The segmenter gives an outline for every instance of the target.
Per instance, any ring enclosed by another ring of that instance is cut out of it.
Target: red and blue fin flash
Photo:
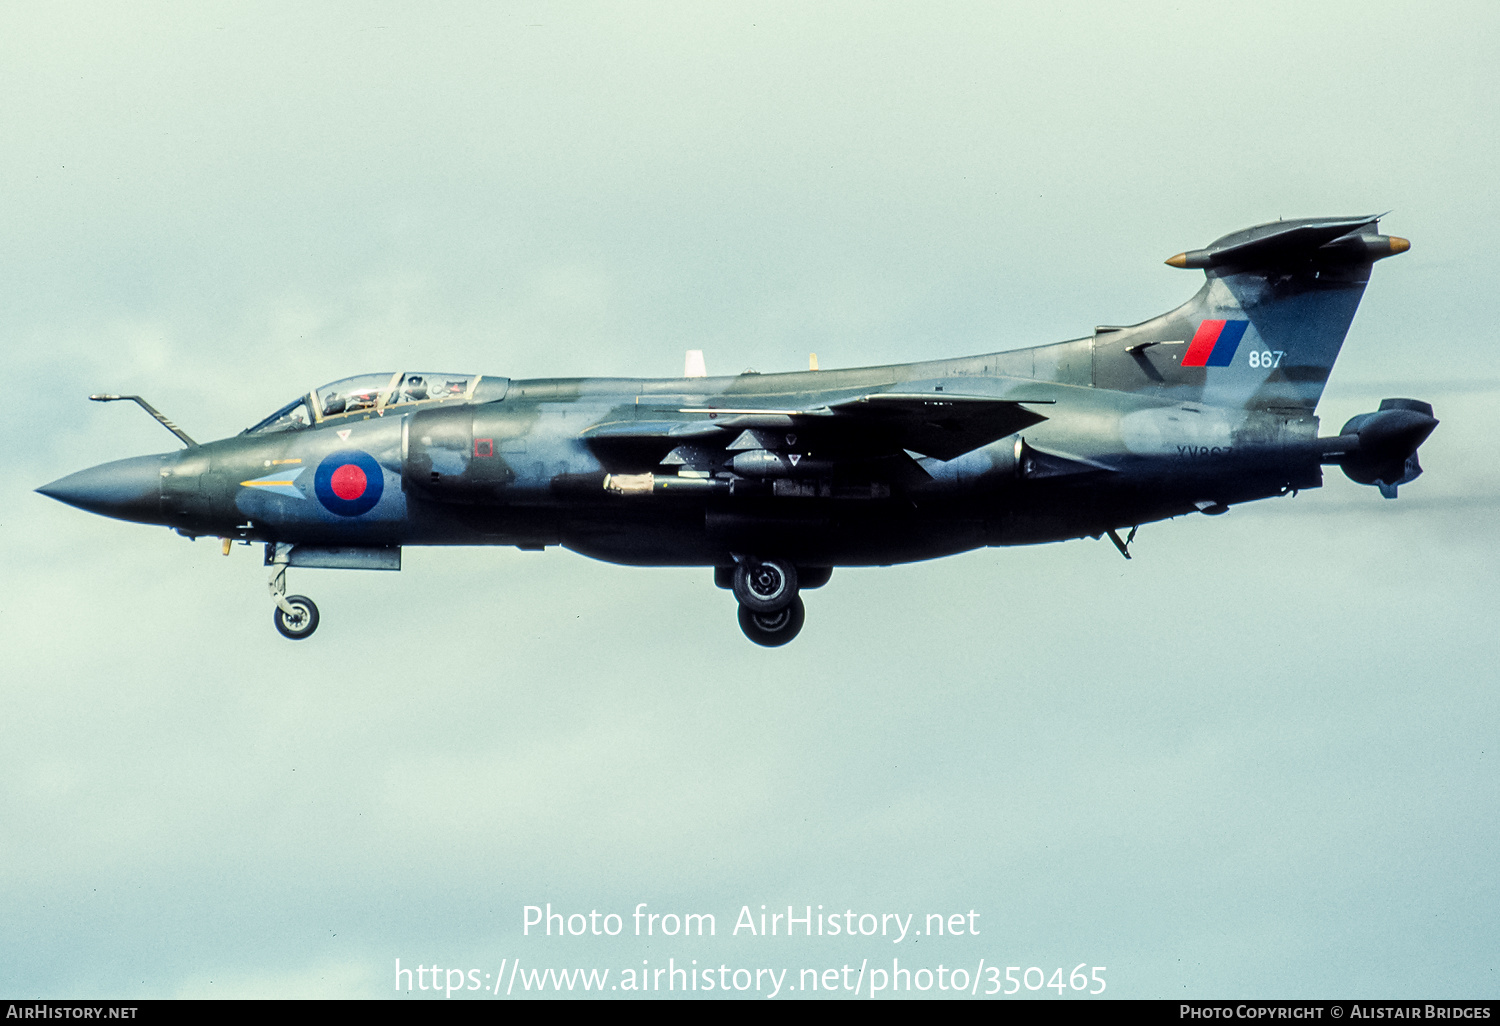
[[[1230,365],[1249,324],[1248,320],[1204,320],[1200,324],[1181,362],[1182,367],[1225,367]]]

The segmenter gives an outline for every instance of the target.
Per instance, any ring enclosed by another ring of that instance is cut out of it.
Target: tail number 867
[[[1260,368],[1269,369],[1278,367],[1285,354],[1285,351],[1276,351],[1250,349],[1248,356],[1250,368]]]

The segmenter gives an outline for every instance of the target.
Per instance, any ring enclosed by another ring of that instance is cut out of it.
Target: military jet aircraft
[[[404,545],[562,546],[598,559],[639,566],[702,565],[738,600],[740,628],[758,645],[780,646],[799,634],[806,614],[800,591],[824,586],[836,566],[887,565],[996,546],[1108,537],[1125,557],[1141,524],[1319,487],[1326,464],[1392,498],[1421,472],[1416,452],[1438,423],[1428,403],[1395,397],[1321,438],[1314,411],[1376,261],[1409,249],[1407,240],[1380,234],[1374,216],[1283,220],[1243,230],[1165,261],[1174,268],[1202,269],[1207,280],[1186,304],[1137,325],[1098,327],[1088,336],[1039,347],[929,362],[847,369],[778,373],[708,377],[699,352],[689,353],[684,378],[509,380],[491,375],[397,371],[351,377],[302,394],[237,436],[199,445],[138,396],[94,395],[93,400],[135,399],[186,445],[181,451],[121,460],[74,473],[37,491],[102,516],[171,527],[184,536],[264,544],[277,629],[289,639],[307,639],[319,625],[319,610],[308,597],[285,594],[288,567],[399,569]]]

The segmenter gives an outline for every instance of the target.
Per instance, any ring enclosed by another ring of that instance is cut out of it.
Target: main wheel
[[[274,608],[273,619],[277,630],[288,639],[299,640],[309,637],[317,628],[319,621],[319,612],[313,601],[305,596],[288,596],[286,602],[295,609],[293,614],[286,614],[279,605]]]
[[[780,560],[767,560],[758,562],[744,561],[735,566],[733,592],[740,605],[756,613],[772,613],[787,607],[797,596],[798,588],[796,568],[790,563]]]
[[[797,636],[805,623],[805,605],[799,596],[794,596],[790,604],[773,613],[756,613],[741,604],[738,613],[739,624],[744,634],[756,644],[767,647],[778,647],[786,644]]]

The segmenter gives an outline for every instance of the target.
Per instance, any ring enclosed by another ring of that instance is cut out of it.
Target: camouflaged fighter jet
[[[137,396],[94,395],[93,400],[135,399],[187,445],[185,450],[112,462],[58,480],[37,491],[66,503],[118,519],[165,525],[188,537],[264,543],[277,629],[289,639],[307,638],[320,622],[314,602],[285,592],[288,567],[399,570],[402,545],[557,545],[622,565],[703,565],[738,600],[740,628],[758,645],[781,646],[799,633],[806,615],[799,591],[824,586],[836,566],[882,565],[933,558],[981,547],[1108,537],[1127,559],[1138,525],[1191,513],[1222,514],[1233,505],[1320,486],[1325,463],[1392,498],[1421,472],[1416,450],[1438,424],[1427,402],[1396,398],[1350,420],[1338,435],[1319,437],[1316,406],[1376,261],[1409,249],[1407,240],[1378,234],[1378,217],[1282,220],[1244,230],[1166,260],[1172,267],[1204,270],[1207,280],[1188,303],[1150,320],[1051,345],[956,359],[853,369],[798,372],[708,378],[695,351],[681,379],[534,379],[403,371],[358,376],[314,389],[235,437],[199,445]]]

